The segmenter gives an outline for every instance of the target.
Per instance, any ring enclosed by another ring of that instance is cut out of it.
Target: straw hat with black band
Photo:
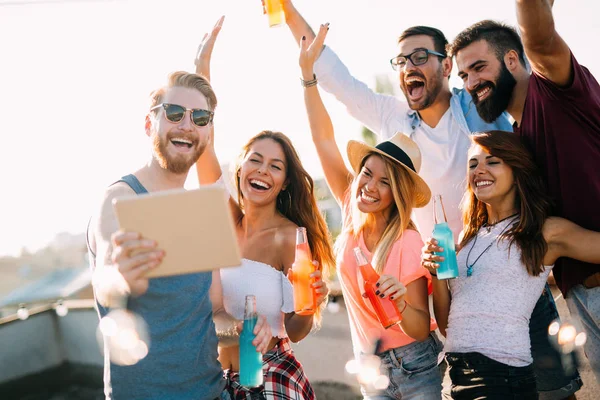
[[[368,154],[373,153],[379,154],[395,162],[407,171],[414,181],[416,194],[416,202],[413,206],[418,208],[423,207],[429,203],[431,196],[431,191],[429,187],[425,182],[418,174],[421,164],[421,153],[416,143],[403,133],[399,132],[387,140],[380,143],[374,147],[368,145],[360,141],[350,140],[347,146],[347,152],[349,161],[356,174],[360,173],[361,164],[363,160]]]

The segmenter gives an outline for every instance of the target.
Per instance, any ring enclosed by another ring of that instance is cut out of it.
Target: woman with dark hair
[[[263,355],[264,384],[256,388],[247,388],[239,385],[239,347],[235,341],[228,347],[220,347],[219,360],[225,370],[231,399],[281,399],[310,400],[315,398],[315,394],[289,343],[301,341],[312,329],[320,324],[321,311],[329,289],[320,277],[328,278],[331,267],[335,264],[330,235],[315,198],[313,180],[304,168],[296,151],[289,138],[282,133],[265,130],[254,136],[244,145],[234,172],[234,178],[237,191],[237,201],[231,198],[229,202],[233,215],[242,257],[242,266],[221,270],[223,306],[228,313],[239,319],[243,319],[245,295],[256,295],[257,311],[265,316],[273,334],[267,353]],[[292,285],[286,276],[294,261],[296,242],[296,229],[305,226],[309,245],[317,270],[313,275],[318,307],[314,315],[299,315],[294,313]],[[200,184],[213,183],[220,179],[221,171],[212,141],[196,165]],[[210,35],[206,35],[200,47],[196,62],[196,73],[209,77],[212,48],[222,23],[221,18]]]
[[[594,263],[600,263],[600,233],[589,231],[565,219],[550,216],[551,203],[542,178],[530,154],[514,132],[492,131],[473,135],[468,158],[468,182],[463,207],[464,227],[458,248],[459,277],[450,281],[438,280],[435,273],[443,257],[435,255],[442,250],[432,238],[423,249],[422,263],[434,277],[434,309],[439,328],[447,336],[444,348],[452,382],[452,397],[458,399],[489,398],[511,398],[534,399],[538,397],[530,350],[529,319],[555,261],[560,257],[568,257]]]

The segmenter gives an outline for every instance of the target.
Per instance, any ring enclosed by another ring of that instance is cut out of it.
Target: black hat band
[[[376,147],[377,149],[385,153],[398,161],[408,167],[416,173],[416,170],[410,158],[407,153],[403,151],[400,147],[389,141],[385,141],[380,143]]]

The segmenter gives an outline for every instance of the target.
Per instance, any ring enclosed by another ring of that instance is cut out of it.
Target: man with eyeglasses
[[[217,99],[208,81],[202,76],[185,72],[176,72],[170,75],[167,85],[153,92],[150,97],[151,106],[145,120],[145,131],[151,142],[152,156],[148,163],[132,174],[126,175],[106,190],[98,215],[93,217],[88,228],[88,246],[91,267],[94,272],[93,287],[100,317],[105,316],[117,297],[128,296],[127,308],[142,317],[149,326],[150,344],[147,356],[132,366],[121,366],[110,362],[110,350],[105,346],[105,394],[107,399],[229,400],[221,366],[217,359],[217,343],[235,345],[242,324],[224,311],[221,292],[220,275],[218,271],[149,279],[144,274],[160,264],[164,255],[160,248],[160,244],[135,232],[118,232],[118,222],[113,210],[112,199],[127,195],[183,188],[190,168],[195,164],[211,139],[213,118]],[[271,337],[270,327],[261,315],[255,331],[254,344],[264,353]],[[108,280],[103,278],[113,275],[117,280]]]
[[[507,119],[500,119],[491,124],[486,123],[478,116],[469,94],[462,90],[449,88],[449,78],[452,68],[452,60],[445,55],[446,37],[437,29],[418,25],[405,30],[398,39],[399,54],[391,60],[391,67],[398,71],[400,87],[405,96],[405,100],[392,96],[376,93],[364,83],[354,78],[344,64],[328,46],[324,46],[321,54],[315,64],[315,75],[319,85],[326,91],[332,94],[347,107],[348,112],[383,139],[389,138],[397,132],[402,132],[411,137],[419,146],[422,153],[422,163],[420,174],[435,193],[442,194],[449,224],[457,239],[462,227],[459,205],[463,192],[468,149],[470,145],[469,136],[471,132],[495,129],[511,129]],[[290,0],[283,0],[287,24],[298,43],[304,35],[309,44],[315,37],[314,32]],[[433,230],[433,204],[414,210],[416,222],[422,235],[427,238]]]
[[[450,88],[448,80],[452,67],[452,60],[446,54],[447,41],[443,33],[434,27],[416,26],[404,30],[398,39],[398,55],[390,60],[391,66],[398,72],[400,87],[407,101],[388,95],[378,94],[352,76],[347,68],[330,48],[325,45],[315,65],[315,78],[323,89],[332,94],[345,105],[350,114],[384,139],[400,131],[408,135],[418,144],[422,154],[422,163],[419,175],[427,182],[433,193],[442,194],[447,219],[457,241],[462,227],[461,212],[459,206],[464,192],[468,149],[470,145],[469,135],[473,132],[492,130],[513,130],[507,114],[502,112],[491,122],[485,122],[477,112],[472,96],[464,89]],[[291,0],[282,0],[287,24],[298,44],[304,35],[309,44],[316,36],[310,26],[294,6]],[[553,354],[558,357],[556,350],[546,341],[533,342],[534,367],[549,371],[543,375],[566,376],[559,366],[548,367],[543,357],[537,358],[535,354]],[[554,307],[547,295],[542,295],[537,303],[531,318],[530,331],[535,332],[548,328],[548,310]],[[430,236],[434,226],[432,204],[414,210],[415,220],[423,237]]]
[[[484,119],[492,121],[506,109],[514,119],[514,131],[522,137],[531,150],[548,183],[548,188],[555,201],[557,214],[591,230],[600,231],[600,179],[597,171],[600,164],[600,85],[587,68],[580,65],[567,44],[555,29],[551,0],[516,0],[516,7],[520,36],[514,28],[495,21],[481,21],[459,33],[451,46],[452,55],[456,57],[459,74],[477,102],[477,110]],[[584,349],[597,381],[600,385],[600,265],[587,263],[568,258],[558,259],[553,270],[557,284],[564,296],[572,317],[579,319],[587,338]],[[525,56],[531,67],[531,71],[526,67]]]

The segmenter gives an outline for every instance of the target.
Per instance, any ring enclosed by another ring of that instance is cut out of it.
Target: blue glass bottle
[[[239,376],[241,385],[247,387],[256,387],[262,385],[263,381],[263,369],[262,371],[263,361],[262,354],[258,352],[252,342],[255,337],[253,332],[256,324],[258,316],[256,310],[256,299],[254,295],[247,295],[245,301],[245,307],[243,327],[240,336],[240,344],[239,348],[240,362],[240,369]]]
[[[448,225],[443,204],[441,195],[434,195],[434,216],[435,224],[432,237],[438,241],[438,246],[443,248],[442,253],[435,253],[436,255],[444,257],[444,261],[439,262],[439,267],[437,271],[437,278],[441,280],[455,278],[458,276],[458,268],[455,247],[455,243],[452,231]]]

